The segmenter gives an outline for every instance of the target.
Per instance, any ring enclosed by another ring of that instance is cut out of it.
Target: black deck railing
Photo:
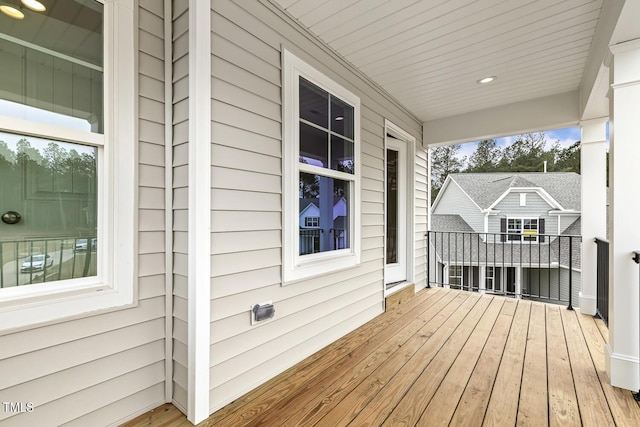
[[[498,294],[555,303],[566,304],[570,310],[580,289],[579,273],[581,253],[581,236],[539,234],[454,232],[443,231],[429,231],[426,235],[428,284],[464,290]]]
[[[299,237],[300,255],[305,255],[321,252],[321,240],[322,236],[325,232],[325,230],[320,228],[299,228]],[[330,250],[347,249],[347,228],[332,228],[328,230],[331,241],[329,244],[332,244]]]
[[[96,245],[96,240],[95,236],[81,237],[11,240],[0,240],[0,288],[19,286],[58,280],[62,280],[96,275],[96,261],[95,257]]]
[[[596,267],[597,299],[596,308],[597,315],[608,325],[609,292],[609,243],[606,239],[596,238],[594,240],[597,246]]]

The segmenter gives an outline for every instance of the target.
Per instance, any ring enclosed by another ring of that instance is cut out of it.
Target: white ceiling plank
[[[300,16],[299,20],[308,28],[312,28],[317,23],[325,20],[332,21],[343,13],[344,10],[352,6],[358,2],[358,0],[328,0],[323,3],[318,2],[317,7],[305,14]]]
[[[376,13],[375,10],[386,4],[387,7],[395,7],[398,5],[389,5],[390,0],[360,0],[353,3],[339,13],[309,26],[310,30],[326,41],[329,34],[332,29],[342,28],[346,24],[353,25],[357,24],[361,25],[365,22],[367,22],[366,17],[369,14]],[[409,0],[414,2],[417,0]]]
[[[602,9],[602,0],[320,0],[272,0],[278,3],[310,30],[366,75],[424,120],[466,113],[507,103],[523,102],[532,98],[577,90],[584,73]],[[487,75],[498,75],[498,82],[481,87],[475,81]]]
[[[323,4],[327,2],[327,0],[300,0],[286,9],[286,10],[298,19],[298,20],[305,15],[317,8],[323,6]]]
[[[512,74],[516,72],[524,76],[528,75],[534,67],[541,66],[547,68],[555,66],[555,62],[547,62],[551,58],[556,58],[560,53],[564,56],[569,56],[579,52],[585,60],[591,39],[583,34],[577,34],[574,40],[569,43],[564,43],[534,51],[525,50],[521,53],[514,52],[511,56],[500,56],[494,60],[490,59],[486,60],[479,58],[465,62],[441,66],[435,65],[426,70],[424,74],[403,75],[402,77],[389,82],[380,78],[380,85],[401,95],[403,91],[411,92],[412,89],[433,85],[442,85],[448,80],[454,78],[460,78],[462,83],[474,83],[479,79],[491,75],[496,75],[500,81],[507,74]]]
[[[334,47],[345,55],[375,44],[392,36],[417,26],[423,25],[457,10],[463,10],[469,3],[474,4],[468,0],[448,0],[434,5],[433,2],[423,2],[413,3],[404,8],[383,16],[377,16],[375,20],[358,30],[343,35],[330,42]],[[499,0],[486,0],[492,3]]]
[[[400,57],[407,58],[414,63],[424,58],[438,56],[448,52],[466,48],[470,45],[481,52],[495,40],[504,43],[512,37],[523,35],[528,36],[528,40],[536,40],[540,27],[544,27],[549,34],[564,29],[563,20],[569,19],[571,15],[566,11],[558,11],[558,13],[547,17],[553,25],[544,25],[544,21],[536,20],[527,25],[523,19],[527,15],[519,15],[519,19],[512,13],[506,13],[494,19],[488,19],[448,34],[443,34],[446,29],[430,32],[429,37],[437,38],[425,43],[421,38],[415,41],[404,43],[399,39],[392,46],[404,46],[402,50],[397,48],[384,59],[392,65],[385,67],[373,60],[381,54],[370,55],[365,63],[358,60],[356,56],[345,56],[355,65],[364,69],[369,65],[377,65],[377,72],[371,77],[402,68],[410,64],[396,60]],[[529,5],[518,10],[517,15],[527,11],[529,15],[540,17],[529,9],[533,6]],[[558,10],[558,5],[548,8],[540,12],[546,14],[551,9]],[[378,53],[383,50],[386,46],[378,45]],[[583,10],[582,12],[588,13],[594,10]],[[567,3],[578,2],[582,0],[573,0]],[[588,19],[588,15],[582,15],[584,19]]]
[[[590,43],[593,32],[593,23],[589,22],[574,26],[570,26],[558,32],[548,32],[543,29],[533,40],[515,37],[488,47],[484,50],[474,49],[463,49],[446,53],[439,56],[437,61],[423,61],[415,66],[407,67],[400,72],[376,77],[381,84],[389,85],[402,81],[416,83],[422,82],[434,74],[447,74],[454,70],[463,67],[470,71],[486,67],[499,69],[499,65],[527,59],[531,62],[539,62],[542,55],[560,50],[581,50],[584,43]],[[483,77],[480,72],[478,78]]]

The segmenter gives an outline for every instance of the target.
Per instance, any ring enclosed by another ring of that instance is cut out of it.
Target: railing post
[[[633,260],[636,264],[640,264],[640,251],[634,251],[633,254]],[[633,396],[636,401],[640,401],[640,389],[637,393],[633,393]],[[640,353],[640,345],[639,347],[639,355]]]
[[[431,270],[430,265],[430,231],[428,230],[426,234],[426,246],[427,244],[426,253],[427,258],[426,261],[426,288],[430,288],[430,274]]]
[[[569,236],[569,304],[567,308],[569,310],[573,310],[572,303],[572,284],[573,286],[572,279],[572,256],[573,246],[572,248],[573,240],[573,236]]]

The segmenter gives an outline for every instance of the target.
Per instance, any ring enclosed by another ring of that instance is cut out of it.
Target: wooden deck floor
[[[602,322],[560,306],[435,288],[422,291],[409,301],[380,316],[214,414],[199,426],[344,426],[412,425],[441,426],[581,425],[590,426],[640,426],[640,407],[629,392],[609,386],[604,365],[604,345],[607,331]],[[131,422],[125,426],[189,426],[188,420],[171,405],[166,405]]]

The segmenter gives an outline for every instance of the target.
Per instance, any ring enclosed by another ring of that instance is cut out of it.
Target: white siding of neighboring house
[[[455,181],[451,180],[434,209],[432,214],[456,214],[461,216],[475,232],[484,232],[484,220],[485,216],[480,209],[462,190]],[[450,230],[453,231],[460,231],[458,230]]]
[[[383,312],[384,211],[384,118],[389,119],[421,140],[421,124],[406,113],[322,47],[320,43],[269,2],[220,0],[213,2],[212,19],[212,234],[210,411],[214,411]],[[361,98],[361,155],[362,185],[362,257],[360,266],[283,286],[281,282],[282,232],[281,50],[283,46]],[[257,326],[250,326],[250,305],[272,299],[276,312],[275,319]],[[417,193],[420,228],[426,223],[426,185],[418,186]],[[426,181],[424,154],[415,158],[422,181]]]
[[[498,215],[489,217],[489,224],[488,233],[500,233],[500,219],[505,217],[522,218],[539,218],[545,220],[545,234],[557,234],[557,224],[558,216],[549,216],[549,211],[553,209],[541,196],[533,192],[526,192],[526,206],[520,206],[520,192],[515,191],[508,194],[493,208],[499,211]]]
[[[187,1],[173,2],[172,20],[173,34],[173,176],[173,250],[174,257],[173,278],[173,380],[173,402],[186,413],[187,405],[188,376],[187,372],[188,362],[188,208],[188,177],[189,111],[188,107],[189,97],[189,17]]]
[[[164,125],[163,2],[152,0],[141,0],[139,12],[139,184],[138,286],[140,303],[137,307],[58,323],[0,336],[0,401],[34,402],[35,412],[15,415],[0,411],[0,424],[4,426],[50,426],[55,425],[94,426],[115,424],[164,403],[165,320],[164,231]]]

